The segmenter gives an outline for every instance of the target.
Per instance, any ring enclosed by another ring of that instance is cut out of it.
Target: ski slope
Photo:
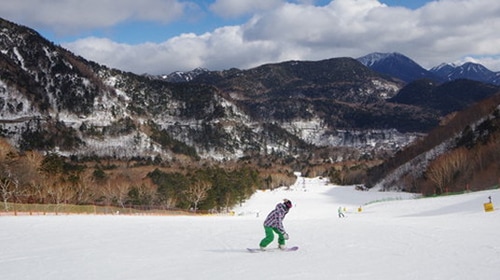
[[[0,216],[0,279],[19,280],[52,280],[115,279],[119,280],[194,279],[242,280],[253,279],[406,279],[498,279],[500,272],[500,210],[484,212],[483,205],[491,195],[493,202],[500,201],[500,190],[495,190],[436,198],[417,198],[412,194],[368,191],[357,191],[352,187],[342,187],[331,185],[320,179],[299,178],[292,188],[256,193],[252,198],[234,210],[235,216],[166,217],[162,216]],[[295,203],[283,223],[290,235],[289,246],[298,245],[300,249],[294,252],[280,252],[248,253],[245,248],[256,247],[264,235],[262,223],[268,213],[285,197]],[[337,218],[337,207],[347,208],[346,218]]]

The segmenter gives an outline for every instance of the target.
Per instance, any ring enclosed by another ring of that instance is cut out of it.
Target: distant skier
[[[263,250],[274,240],[274,233],[278,234],[278,243],[280,249],[286,249],[285,242],[289,237],[285,230],[283,224],[283,220],[288,212],[291,207],[292,209],[292,203],[289,199],[284,199],[282,203],[278,203],[273,211],[270,212],[264,222],[265,237],[260,243],[260,249]]]
[[[345,217],[344,212],[343,214],[343,210],[341,206],[339,206],[338,211],[338,217],[340,218]]]

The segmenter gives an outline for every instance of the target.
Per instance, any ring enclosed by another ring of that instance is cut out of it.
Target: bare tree
[[[92,186],[93,177],[91,172],[83,172],[79,177],[77,181],[73,182],[72,188],[73,188],[75,194],[74,199],[77,205],[78,204],[82,204],[87,203],[93,199],[95,195],[95,194],[92,190],[91,186]]]
[[[104,201],[104,203],[106,206],[110,206],[112,202],[113,196],[113,186],[109,181],[104,184],[101,184],[99,187],[98,192],[101,197]]]
[[[72,199],[75,195],[74,191],[71,186],[65,183],[60,182],[56,182],[53,184],[48,185],[47,193],[50,197],[51,198],[53,203],[56,204],[56,215],[61,205],[66,203],[67,201]]]
[[[212,187],[211,183],[206,181],[198,181],[193,184],[189,186],[187,190],[185,192],[186,197],[188,201],[193,203],[194,205],[194,210],[197,211],[199,202],[200,202],[207,198],[208,194],[208,192]]]
[[[7,212],[8,208],[8,202],[14,195],[14,186],[11,175],[8,162],[9,155],[13,152],[12,146],[4,139],[0,137],[0,194],[2,198],[4,204],[4,208]]]
[[[8,204],[9,200],[13,197],[16,191],[16,182],[12,180],[13,179],[6,177],[8,178],[2,178],[0,181],[0,193],[2,197],[5,211],[9,211]]]
[[[15,153],[15,149],[3,138],[0,138],[0,160],[2,161],[6,159],[11,153]]]
[[[118,176],[116,179],[111,181],[114,198],[123,209],[128,198],[128,193],[131,187],[131,183],[130,180],[126,180],[123,176]]]
[[[428,166],[427,177],[435,184],[436,188],[436,193],[441,194],[452,183],[454,178],[461,172],[465,172],[467,168],[467,163],[468,153],[465,148],[461,148],[454,150],[440,156]]]
[[[17,185],[17,191],[15,194],[16,202],[20,202],[24,196],[24,201],[26,201],[26,197],[31,199],[36,196],[33,186],[37,186],[40,185],[41,178],[39,170],[41,161],[40,158],[35,160],[35,154],[40,155],[35,152],[27,152],[27,153],[13,157],[11,157],[7,164],[7,169],[9,173],[11,178],[15,178]]]

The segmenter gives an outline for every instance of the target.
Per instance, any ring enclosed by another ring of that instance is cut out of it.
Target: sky
[[[263,64],[292,60],[319,60],[337,57],[360,57],[373,52],[399,52],[409,57],[427,69],[443,63],[461,63],[470,61],[480,63],[493,71],[500,71],[500,33],[494,28],[500,26],[500,1],[495,0],[258,0],[57,0],[16,0],[3,2],[0,8],[0,17],[34,29],[47,39],[87,59],[115,68],[140,74],[168,74],[175,71],[188,71],[199,67],[211,70],[223,70],[232,68],[247,69]]]

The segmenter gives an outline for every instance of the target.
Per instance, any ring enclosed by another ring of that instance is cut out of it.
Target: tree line
[[[81,205],[87,204],[126,207],[138,207],[154,209],[179,209],[225,211],[248,198],[259,188],[263,188],[269,185],[269,181],[273,181],[273,176],[266,174],[265,178],[257,169],[246,165],[235,165],[230,168],[204,165],[191,168],[183,167],[170,168],[158,165],[136,165],[130,167],[130,163],[105,159],[83,162],[53,153],[43,154],[36,151],[19,152],[4,139],[0,139],[0,196],[6,210],[8,203],[72,204]]]

